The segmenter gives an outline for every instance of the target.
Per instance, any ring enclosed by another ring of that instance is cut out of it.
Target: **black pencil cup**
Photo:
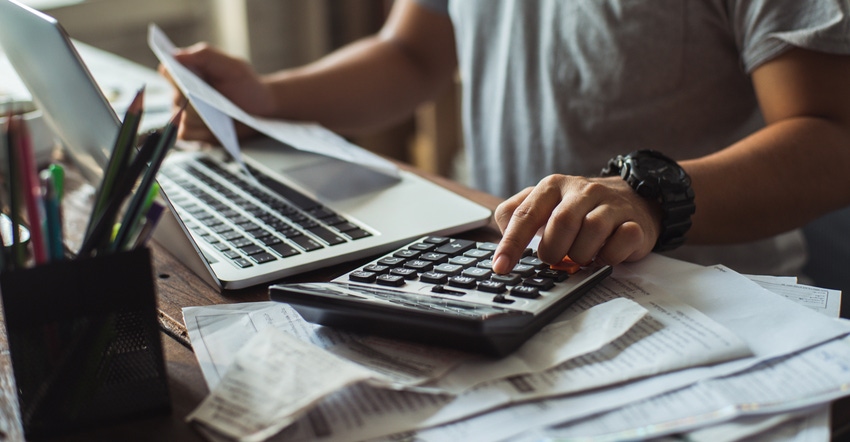
[[[150,254],[146,247],[135,250],[96,258],[55,262],[29,269],[7,272],[0,276],[0,284],[9,349],[16,383],[22,424],[27,439],[50,437],[129,419],[170,413],[170,401],[159,330]]]

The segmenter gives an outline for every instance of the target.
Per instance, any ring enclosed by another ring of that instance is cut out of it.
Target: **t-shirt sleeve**
[[[448,0],[415,0],[415,2],[429,9],[439,13],[448,14]]]
[[[850,0],[728,0],[727,5],[735,36],[745,70],[750,73],[757,67],[793,47],[838,54],[850,54]]]

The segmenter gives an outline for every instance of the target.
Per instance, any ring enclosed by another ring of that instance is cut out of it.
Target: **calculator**
[[[498,244],[446,237],[427,236],[410,243],[328,282],[285,283],[269,286],[270,299],[289,304],[306,320],[313,323],[387,337],[404,339],[498,357],[509,354],[594,286],[611,273],[612,267],[595,265],[581,266],[567,259],[556,265],[542,263],[532,248],[527,249],[510,274],[497,274],[492,271],[492,256]]]

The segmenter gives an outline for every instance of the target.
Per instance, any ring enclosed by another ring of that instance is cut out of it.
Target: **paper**
[[[850,332],[847,322],[825,320],[822,316],[765,290],[743,276],[724,268],[707,268],[654,255],[639,262],[618,266],[613,276],[641,281],[652,280],[689,305],[699,305],[701,311],[729,328],[753,349],[755,356],[711,366],[697,367],[567,396],[504,407],[524,400],[556,393],[573,380],[568,372],[531,382],[528,377],[487,384],[450,401],[429,402],[420,399],[422,395],[395,393],[391,396],[378,396],[375,390],[349,389],[328,397],[312,412],[313,418],[323,421],[321,434],[315,432],[309,421],[302,419],[284,430],[275,440],[336,440],[376,438],[398,428],[406,437],[424,440],[483,440],[502,439],[541,427],[576,420],[691,385],[699,381],[739,372],[760,362],[811,346]],[[346,400],[368,397],[370,407],[376,407],[367,415],[344,405]],[[412,428],[424,428],[451,421],[455,423],[416,432]],[[598,376],[605,376],[606,371],[593,372],[591,364],[582,368]],[[394,409],[392,404],[405,404],[404,409]]]
[[[186,418],[190,421],[197,421],[223,435],[241,441],[262,441],[273,435],[292,422],[320,399],[345,386],[369,378],[372,374],[358,365],[346,361],[294,337],[271,328],[267,328],[256,335],[237,354],[235,359],[218,385],[196,410]]]
[[[785,282],[755,281],[762,287],[808,308],[830,317],[839,317],[841,304],[841,291],[821,288],[804,285]]]
[[[487,381],[525,373],[538,372],[600,348],[626,333],[647,314],[647,310],[634,302],[620,298],[593,307],[579,314],[560,318],[533,337],[513,355],[498,361],[458,351],[369,336],[362,336],[308,323],[286,304],[272,302],[184,308],[184,319],[199,363],[210,388],[214,388],[240,348],[254,335],[265,328],[274,327],[370,369],[377,375],[372,384],[386,388],[411,388],[431,381],[440,380],[417,390],[432,393],[460,392]]]
[[[704,381],[684,389],[632,404],[607,414],[560,428],[545,430],[536,436],[559,439],[590,437],[601,440],[621,440],[663,435],[693,429],[747,415],[759,415],[788,412],[826,403],[845,395],[850,385],[850,338],[827,343],[801,353],[766,362],[739,374]]]
[[[177,61],[172,55],[176,50],[175,46],[156,25],[151,24],[148,33],[148,43],[154,53],[180,89],[227,151],[238,161],[242,162],[239,144],[236,138],[232,120],[241,122],[268,136],[297,149],[322,155],[361,165],[390,177],[399,178],[398,168],[390,161],[359,147],[330,131],[314,123],[299,123],[255,117],[245,112]]]

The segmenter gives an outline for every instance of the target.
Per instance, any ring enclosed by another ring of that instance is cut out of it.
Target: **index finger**
[[[504,274],[510,272],[522,256],[524,251],[538,230],[546,224],[552,211],[561,201],[561,192],[555,187],[538,185],[518,204],[511,214],[506,226],[503,230],[503,236],[494,254],[492,268],[495,273]]]

